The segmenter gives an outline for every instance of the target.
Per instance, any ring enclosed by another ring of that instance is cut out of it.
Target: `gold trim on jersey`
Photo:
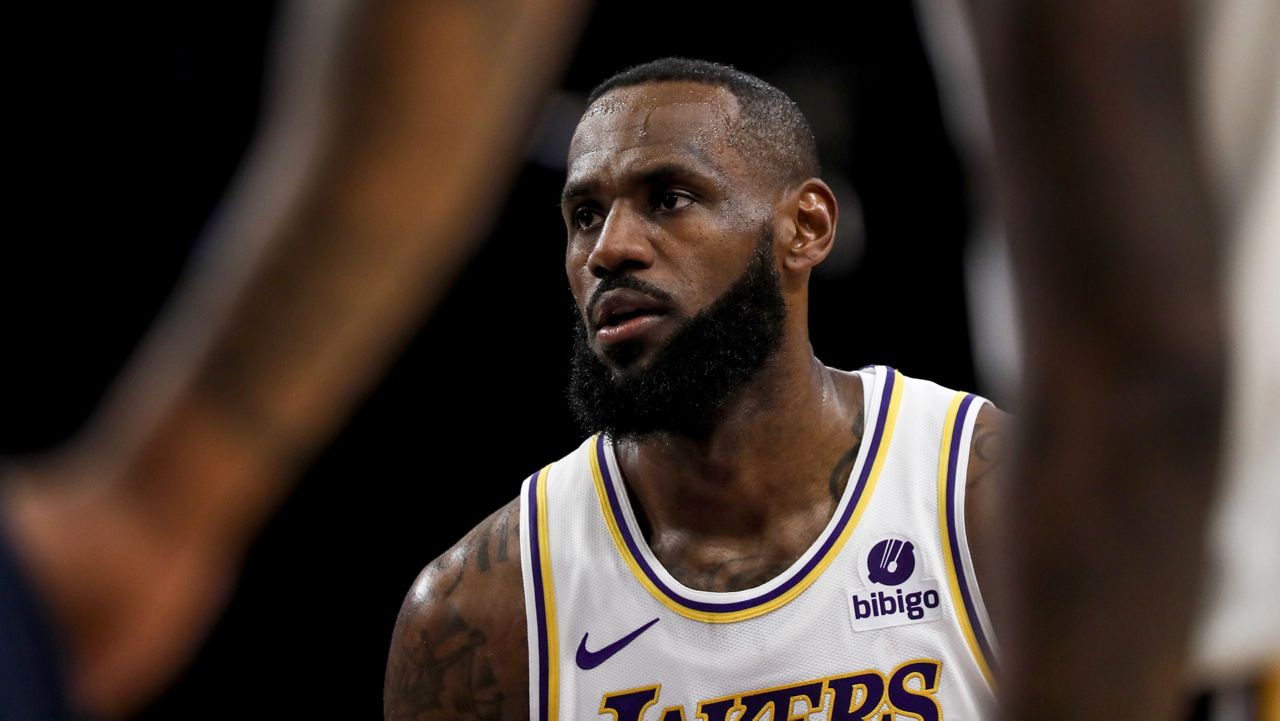
[[[539,472],[536,489],[538,530],[538,544],[541,557],[541,568],[543,595],[546,619],[548,688],[547,720],[558,719],[559,666],[557,617],[555,603],[554,583],[551,566],[551,556],[549,548],[547,481],[551,467],[550,463]]]
[[[860,496],[845,502],[857,502],[855,507],[828,550],[806,575],[785,592],[768,601],[734,611],[710,611],[691,608],[658,587],[640,565],[628,547],[619,526],[627,521],[614,517],[595,448],[598,437],[592,439],[593,450],[589,457],[601,510],[617,550],[637,580],[654,598],[673,611],[686,618],[711,623],[730,623],[760,616],[785,605],[809,587],[826,569],[840,552],[856,527],[874,492],[878,478],[887,458],[902,398],[904,382],[901,376],[891,369],[881,369],[880,387],[889,384],[884,375],[893,375],[891,393],[875,458],[867,458],[851,472],[850,484],[856,481],[852,477],[868,462],[872,466]],[[863,438],[871,437],[879,420],[878,402],[883,399],[877,398],[872,402],[873,414],[866,425],[873,430]],[[616,490],[619,494],[626,493],[619,480]],[[837,515],[846,509],[842,506],[836,509]]]
[[[607,693],[603,695],[597,712],[598,716],[608,714],[613,717],[613,721],[618,721],[619,717],[617,710],[607,707],[608,701],[614,698],[633,694],[644,691],[651,691],[653,696],[643,705],[634,718],[643,719],[645,712],[657,703],[660,696],[662,684],[659,683]]]
[[[967,646],[986,680],[992,689],[996,689],[996,681],[989,662],[982,650],[974,630],[975,619],[970,618],[961,588],[954,558],[962,550],[953,546],[950,539],[950,528],[947,505],[949,497],[948,480],[951,448],[954,435],[963,432],[963,427],[956,422],[962,402],[968,394],[963,392],[957,392],[949,405],[942,435],[938,481],[938,514],[948,582],[952,604]],[[966,479],[956,477],[955,484],[964,483]],[[956,508],[956,514],[964,513],[964,508]],[[957,477],[959,474],[959,458],[957,458]],[[982,402],[975,397],[973,405]]]

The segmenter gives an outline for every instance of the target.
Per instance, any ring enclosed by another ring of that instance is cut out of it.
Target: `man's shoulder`
[[[489,516],[447,551],[427,565],[415,581],[405,599],[397,619],[388,660],[384,692],[385,718],[518,718],[527,713],[528,678],[526,628],[520,552],[520,500],[516,498]]]
[[[1003,461],[1005,440],[1012,427],[1012,418],[1010,414],[1000,409],[991,401],[976,393],[955,389],[937,381],[908,376],[900,371],[883,366],[869,366],[861,370],[875,375],[891,370],[896,379],[905,385],[910,385],[913,394],[928,396],[930,400],[927,405],[935,413],[957,418],[966,402],[973,419],[973,429],[969,446],[968,485],[971,489],[977,482],[986,480]]]
[[[893,374],[896,380],[906,386],[910,386],[915,393],[927,393],[950,400],[960,393],[968,393],[962,389],[950,383],[950,382],[915,376],[893,368],[888,368]]]
[[[888,365],[866,365],[854,371],[832,369],[840,380],[850,384],[861,380],[861,389],[867,394],[863,401],[869,405],[879,402],[887,411],[895,399],[909,398],[917,414],[923,408],[935,413],[946,413],[956,399],[971,394],[939,381],[913,375]],[[990,406],[989,401],[973,393],[975,410],[980,406]]]
[[[488,585],[500,576],[506,574],[519,575],[519,528],[521,520],[521,504],[519,498],[515,498],[488,516],[450,548],[426,566],[416,580],[410,592],[409,600],[430,603],[448,601],[456,603],[469,601],[461,593]]]
[[[522,499],[531,503],[536,503],[533,496],[540,477],[545,473],[555,478],[552,487],[564,490],[577,487],[578,481],[593,478],[595,473],[592,469],[598,465],[605,463],[604,459],[609,453],[608,449],[613,443],[603,434],[598,433],[587,436],[570,450],[526,477],[522,488]]]

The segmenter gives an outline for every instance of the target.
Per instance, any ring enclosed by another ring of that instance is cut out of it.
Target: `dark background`
[[[139,718],[380,717],[383,667],[396,611],[417,572],[487,514],[516,495],[523,477],[574,448],[580,439],[563,401],[569,345],[570,298],[562,271],[564,233],[557,206],[567,126],[591,86],[625,66],[672,54],[715,59],[760,75],[790,93],[810,117],[819,136],[826,176],[841,197],[842,249],[813,280],[811,327],[815,352],[827,364],[848,369],[881,362],[952,387],[975,390],[960,264],[967,222],[963,184],[954,151],[944,135],[933,84],[908,3],[848,3],[846,24],[793,7],[795,17],[779,20],[741,11],[738,2],[654,7],[609,2],[592,13],[547,121],[531,135],[529,157],[509,198],[477,198],[475,213],[501,213],[489,239],[384,380],[313,466],[253,548],[234,596],[203,650],[178,682]],[[228,7],[22,9],[10,29],[25,36],[22,50],[10,49],[10,174],[16,184],[0,270],[4,279],[5,371],[0,376],[0,452],[13,455],[49,449],[76,431],[164,303],[253,133],[274,7],[247,3]]]

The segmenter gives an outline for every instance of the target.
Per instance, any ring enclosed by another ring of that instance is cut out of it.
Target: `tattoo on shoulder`
[[[428,627],[419,629],[416,634],[398,640],[388,664],[384,704],[385,718],[389,721],[495,720],[500,718],[503,698],[486,651],[487,638],[481,630],[473,627],[450,605],[446,604],[440,616]]]
[[[490,650],[485,632],[468,622],[454,594],[469,574],[483,574],[519,555],[511,549],[518,547],[519,517],[517,504],[510,504],[472,531],[455,547],[436,559],[427,567],[427,589],[420,608],[402,611],[388,661],[384,694],[384,710],[387,721],[415,720],[430,721],[487,721],[500,718],[503,697],[490,662]]]
[[[518,546],[519,530],[519,521],[514,504],[508,504],[494,519],[475,531],[473,535],[479,536],[472,541],[464,541],[466,549],[474,548],[477,570],[482,573],[487,572],[495,565],[507,562],[511,558],[510,548],[513,542]]]
[[[475,573],[486,573],[496,565],[508,562],[512,558],[511,545],[518,545],[519,523],[518,515],[513,506],[508,506],[494,519],[479,526],[454,547],[431,562],[426,570],[434,579],[427,592],[426,599],[429,603],[449,599],[467,575],[469,564]]]
[[[1002,467],[1006,459],[1006,436],[1008,428],[1008,415],[991,406],[986,406],[980,410],[976,420],[972,439],[967,484],[973,484],[983,481]]]
[[[440,557],[432,564],[442,566],[455,565],[462,569],[471,561],[477,573],[488,573],[495,565],[506,563],[513,557],[511,550],[513,546],[518,547],[519,529],[519,518],[514,504],[510,504],[495,515],[487,520],[468,534],[454,549]]]
[[[518,544],[518,517],[513,519],[513,507],[509,506],[504,509],[494,530],[497,544],[495,562],[500,563],[507,561],[509,557],[509,540],[513,531]]]

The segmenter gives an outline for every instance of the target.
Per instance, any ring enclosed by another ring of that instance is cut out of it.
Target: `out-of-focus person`
[[[110,719],[129,713],[158,691],[180,669],[216,618],[250,539],[287,493],[293,480],[368,389],[486,231],[471,202],[508,186],[542,93],[564,61],[582,9],[576,0],[487,3],[330,0],[290,4],[278,42],[266,117],[254,146],[176,296],[80,435],[54,454],[6,463],[0,487],[0,716],[9,721],[63,718],[79,712]]]
[[[1268,0],[1118,4],[1088,0],[1066,3],[922,3],[961,133],[966,136],[990,200],[1007,226],[1023,337],[1022,430],[1006,495],[1006,536],[1014,563],[1001,595],[1013,621],[1002,630],[1003,705],[1009,718],[1270,718],[1280,718],[1280,615],[1273,606],[1280,595],[1280,357],[1280,156],[1280,6]],[[1199,689],[1214,692],[1190,712],[1186,701]]]

